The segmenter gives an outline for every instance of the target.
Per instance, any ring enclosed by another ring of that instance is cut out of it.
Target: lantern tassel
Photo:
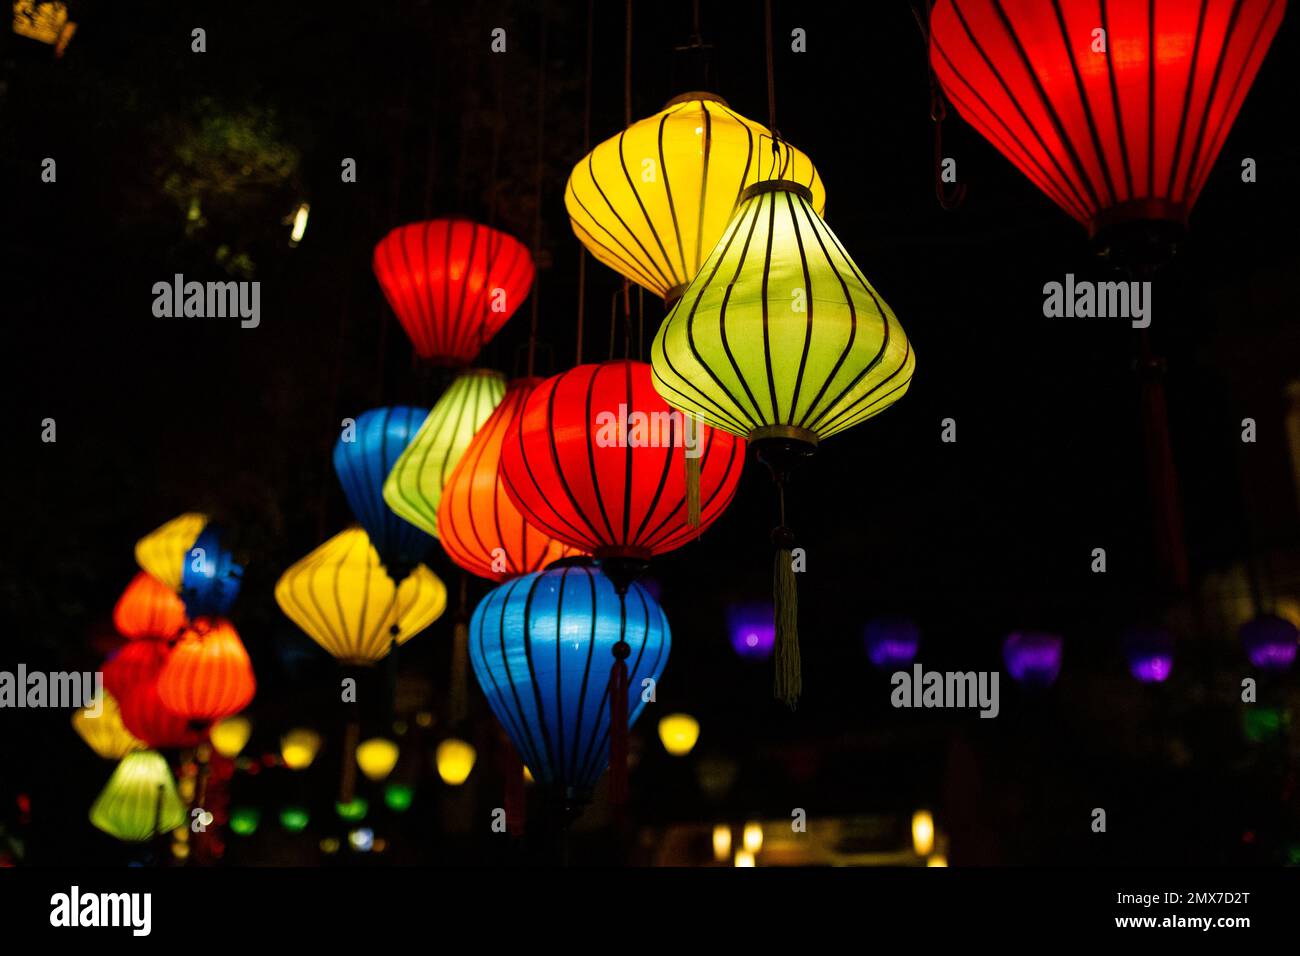
[[[698,529],[701,523],[701,456],[697,454],[691,454],[691,450],[688,445],[685,457],[685,465],[687,520],[690,527]]]
[[[801,662],[798,636],[797,613],[798,595],[792,555],[794,543],[793,533],[782,524],[772,531],[772,540],[776,549],[774,558],[773,589],[775,636],[775,658],[774,695],[783,701],[793,710],[801,693]]]
[[[609,685],[610,701],[610,773],[609,797],[611,804],[619,814],[628,799],[628,675],[626,660],[630,653],[630,645],[620,637],[613,650],[616,659],[612,667]]]

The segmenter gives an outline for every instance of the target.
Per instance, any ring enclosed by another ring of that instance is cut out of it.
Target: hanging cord
[[[534,198],[535,206],[533,245],[533,258],[539,269],[542,237],[542,182],[544,169],[546,66],[547,32],[543,5],[539,5],[540,22],[537,112],[537,149]],[[540,270],[534,280],[528,347],[527,374],[531,378],[534,374],[540,298]]]
[[[795,535],[786,525],[785,502],[785,478],[779,475],[776,479],[779,503],[779,524],[771,531],[771,540],[775,550],[773,576],[774,600],[775,654],[774,694],[793,710],[802,691],[801,672],[801,660],[797,629],[797,585],[794,575],[792,554],[795,544]]]
[[[590,150],[592,67],[594,36],[594,0],[588,0],[584,90],[583,133],[583,155],[586,156]],[[584,338],[586,285],[586,267],[587,255],[585,246],[579,245],[579,259],[575,364],[582,365]]]
[[[776,127],[776,102],[774,72],[774,48],[771,0],[764,0],[764,19],[766,54],[766,69],[769,129],[772,141],[772,150],[775,155],[779,150],[778,144],[780,137]]]
[[[933,168],[936,197],[942,209],[949,211],[957,209],[964,201],[967,191],[966,183],[947,184],[943,180],[942,124],[948,112],[946,99],[938,83],[937,76],[929,60],[930,35],[929,30],[933,0],[924,0],[913,4],[912,9],[925,46],[926,66],[930,89],[930,117],[934,124],[934,139]]]
[[[629,680],[626,662],[632,648],[625,640],[626,626],[626,586],[618,590],[620,603],[620,624],[619,639],[612,648],[614,660],[611,670],[609,685],[610,715],[610,774],[609,799],[621,823],[622,808],[627,802],[628,790],[628,686]]]
[[[463,570],[459,576],[459,600],[453,630],[453,642],[449,696],[449,719],[453,729],[459,726],[468,718],[468,626],[467,575]]]

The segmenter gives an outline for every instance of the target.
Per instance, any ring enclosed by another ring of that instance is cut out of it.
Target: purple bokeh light
[[[879,669],[891,671],[913,662],[917,655],[920,641],[920,631],[915,622],[902,617],[882,616],[871,621],[866,625],[865,636],[866,650],[871,663]]]
[[[1243,625],[1238,633],[1249,660],[1254,667],[1269,671],[1286,671],[1293,665],[1297,654],[1297,628],[1290,621],[1274,615],[1265,614],[1259,616]]]
[[[768,658],[773,651],[775,636],[774,609],[771,603],[750,603],[731,606],[727,612],[728,629],[735,654],[747,659],[760,660]]]
[[[1058,678],[1062,657],[1063,639],[1056,635],[1040,632],[1016,632],[1009,635],[1004,642],[1003,655],[1007,668],[1013,679],[1024,686],[1035,688],[1049,688]]]
[[[1141,683],[1162,683],[1168,678],[1172,670],[1174,655],[1174,641],[1171,633],[1164,628],[1146,627],[1135,627],[1124,633],[1122,640],[1131,675]]]

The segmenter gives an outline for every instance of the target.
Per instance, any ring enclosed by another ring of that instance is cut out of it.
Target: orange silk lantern
[[[158,695],[164,706],[192,722],[205,725],[243,710],[254,697],[256,683],[250,659],[236,631],[228,621],[219,618],[198,620],[181,637],[161,670],[158,680]]]
[[[142,570],[133,578],[117,602],[113,616],[114,625],[121,635],[132,640],[146,638],[171,639],[187,626],[188,620],[183,601],[174,591]]]

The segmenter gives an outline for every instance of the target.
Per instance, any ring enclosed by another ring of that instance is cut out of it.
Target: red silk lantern
[[[205,725],[243,710],[254,697],[256,683],[250,659],[236,631],[228,621],[219,619],[199,619],[181,636],[158,676],[158,695],[164,707],[194,723]]]
[[[1088,227],[1091,235],[1110,225],[1139,219],[1184,226],[1283,17],[1286,0],[1055,0],[936,0],[930,20],[930,59],[943,90],[960,114],[1062,208]]]
[[[162,640],[141,638],[122,646],[103,666],[104,686],[121,703],[129,692],[156,679],[169,653],[169,645]]]
[[[640,562],[685,544],[720,516],[734,495],[745,460],[745,440],[701,424],[697,425],[700,471],[700,521],[697,528],[688,522],[683,441],[691,441],[683,413],[671,409],[652,387],[650,366],[642,361],[621,360],[579,366],[542,382],[529,395],[504,436],[500,473],[508,495],[530,523],[554,538],[603,560],[622,559]]]
[[[420,358],[439,365],[459,366],[468,365],[520,305],[529,292],[534,276],[534,265],[526,247],[512,236],[467,220],[438,219],[396,227],[376,245],[373,258],[373,271]]]
[[[153,638],[167,640],[174,638],[189,623],[183,601],[173,590],[142,570],[133,578],[117,602],[113,615],[114,625],[120,634],[129,639]]]
[[[125,696],[119,698],[119,707],[123,724],[131,734],[155,749],[180,748],[193,747],[207,739],[206,727],[195,724],[164,706],[158,694],[158,680],[157,675],[127,692]]]
[[[529,524],[509,497],[500,478],[500,461],[504,436],[530,394],[541,384],[542,378],[523,378],[511,382],[503,399],[474,436],[442,490],[438,514],[439,538],[447,554],[457,565],[475,575],[499,581],[542,569],[557,559],[579,553],[576,549],[556,540]]]

